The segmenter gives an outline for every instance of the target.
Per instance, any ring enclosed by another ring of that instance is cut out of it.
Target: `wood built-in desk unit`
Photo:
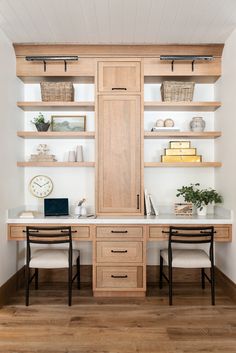
[[[25,239],[25,230],[27,225],[42,226],[68,225],[72,227],[74,241],[89,241],[93,242],[93,292],[95,296],[144,296],[146,291],[146,247],[147,241],[163,241],[167,240],[168,235],[165,233],[170,225],[214,225],[216,231],[215,238],[215,242],[230,242],[232,237],[232,216],[226,215],[210,215],[203,218],[195,216],[186,218],[169,215],[163,215],[156,217],[109,217],[103,217],[82,219],[74,218],[35,218],[31,220],[15,218],[8,219],[8,240],[21,241]]]

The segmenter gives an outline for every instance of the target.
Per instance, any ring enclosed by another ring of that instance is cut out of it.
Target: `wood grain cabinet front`
[[[143,284],[143,272],[142,267],[138,266],[121,267],[113,267],[97,266],[96,280],[97,278],[96,286],[98,289],[117,290],[134,289],[138,288],[142,288]]]
[[[218,78],[221,74],[221,58],[216,57],[211,61],[195,61],[192,67],[192,61],[175,61],[172,66],[172,61],[164,61],[159,58],[144,58],[144,76],[201,76],[205,76],[212,77],[212,81]]]
[[[87,77],[91,77],[95,76],[95,63],[94,59],[90,58],[81,58],[77,61],[68,61],[66,65],[66,72],[65,69],[65,65],[64,61],[46,62],[46,68],[43,62],[31,61],[26,61],[25,57],[17,57],[16,62],[16,70],[17,76],[22,78],[27,77],[44,77],[57,76],[61,77],[66,76],[71,76],[78,77],[76,76]]]
[[[106,242],[104,241],[97,241],[96,246],[96,257],[97,263],[131,263],[135,262],[135,263],[139,262],[139,263],[143,261],[143,242],[115,241]]]
[[[100,226],[96,227],[96,237],[99,238],[115,238],[119,237],[119,239],[138,238],[142,238],[143,236],[143,227],[133,226]]]
[[[98,62],[98,73],[99,71],[98,80],[98,88],[99,92],[105,92],[122,93],[131,92],[135,93],[141,91],[141,69],[140,62],[136,62],[124,61],[120,62],[107,61],[103,62]]]
[[[8,239],[11,240],[25,240],[26,236],[26,225],[18,224],[8,224]],[[82,240],[86,241],[87,240],[91,240],[91,236],[90,227],[88,226],[73,226],[71,227],[72,231],[72,236],[73,240]],[[32,226],[37,226],[41,227],[45,226],[50,227],[50,225],[36,224],[28,224]],[[54,224],[56,225],[51,225],[51,227],[56,226],[63,226],[63,224]]]
[[[215,231],[215,233],[214,238],[216,242],[231,242],[232,240],[232,225],[228,224],[219,225],[215,225],[213,224]],[[151,240],[161,241],[166,240],[168,239],[168,235],[169,225],[162,225],[152,226],[152,225],[148,227],[148,239]],[[196,226],[203,226],[201,227],[207,226],[211,226],[213,225],[200,224],[194,226],[198,227]],[[175,225],[178,226],[183,226],[181,227],[187,226],[187,224],[183,224],[181,225]]]

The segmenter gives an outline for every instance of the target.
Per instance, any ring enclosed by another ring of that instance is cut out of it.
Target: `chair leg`
[[[201,270],[201,279],[202,289],[205,289],[205,272],[203,267]]]
[[[35,270],[35,290],[38,290],[38,284],[39,272],[37,267]]]
[[[159,288],[162,289],[163,285],[163,259],[161,255],[160,256],[160,271],[159,284]]]
[[[71,306],[72,300],[72,267],[69,266],[68,271],[68,305]]]
[[[172,289],[172,266],[169,266],[169,305],[172,305],[172,294],[173,296]]]
[[[77,261],[77,287],[79,290],[81,286],[80,285],[80,256],[78,256]]]
[[[30,273],[30,269],[28,265],[26,265],[25,270],[25,305],[28,306],[29,306],[29,289]]]
[[[211,274],[211,301],[212,305],[215,305],[215,275],[214,266],[212,266],[210,270]]]

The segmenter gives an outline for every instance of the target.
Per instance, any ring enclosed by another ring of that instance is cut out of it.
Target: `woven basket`
[[[195,83],[193,82],[189,82],[169,81],[164,81],[161,86],[161,93],[162,101],[169,102],[174,102],[172,101],[178,102],[180,101],[185,102],[192,101],[193,97],[194,87]]]
[[[42,101],[74,101],[74,90],[72,82],[40,82],[41,90]]]

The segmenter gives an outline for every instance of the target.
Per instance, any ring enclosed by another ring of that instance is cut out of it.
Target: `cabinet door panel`
[[[97,186],[98,192],[98,213],[106,213],[137,214],[141,213],[140,207],[141,195],[141,141],[140,96],[122,96],[99,96],[99,103],[98,126],[98,182]]]
[[[140,63],[141,62],[132,62],[126,61],[128,62],[100,62],[99,65],[99,92],[140,92],[141,88]]]

